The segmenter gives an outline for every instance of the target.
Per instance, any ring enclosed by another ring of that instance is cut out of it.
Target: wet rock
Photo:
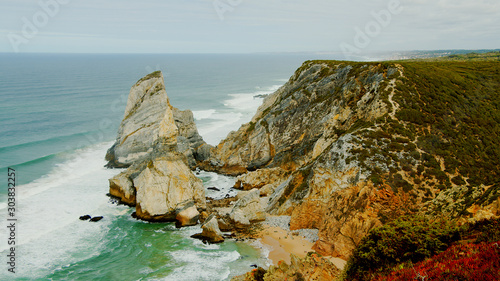
[[[202,225],[202,233],[193,235],[190,237],[194,238],[199,239],[205,242],[212,243],[220,243],[224,241],[225,240],[218,226],[218,222],[216,217],[215,214],[211,214]]]
[[[97,217],[93,217],[88,221],[93,222],[97,222],[103,219],[103,216],[95,216]]]
[[[200,215],[193,201],[188,201],[188,202],[181,204],[178,205],[176,211],[176,227],[178,228],[188,226],[196,225],[198,222]]]

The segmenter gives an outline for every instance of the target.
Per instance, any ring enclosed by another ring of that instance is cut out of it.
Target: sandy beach
[[[283,217],[272,217],[272,216],[263,223],[263,229],[260,234],[260,240],[263,245],[269,249],[269,259],[272,261],[273,265],[277,265],[279,261],[283,260],[290,265],[290,254],[293,254],[299,257],[305,257],[307,253],[313,251],[311,247],[315,244],[311,240],[315,239],[310,237],[308,239],[297,231],[290,231],[288,228],[288,223],[283,223]],[[334,257],[324,257],[331,261],[336,267],[342,270],[347,262],[342,259]],[[281,220],[281,223],[275,223]]]

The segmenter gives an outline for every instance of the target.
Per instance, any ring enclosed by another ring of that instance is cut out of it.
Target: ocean
[[[2,187],[0,194],[0,215],[2,219],[0,243],[1,261],[0,280],[226,280],[250,270],[252,264],[264,265],[269,262],[258,244],[229,241],[215,245],[207,245],[189,236],[202,231],[199,226],[176,229],[173,223],[148,223],[135,220],[130,216],[134,209],[117,205],[107,197],[109,179],[121,170],[104,168],[106,150],[112,145],[123,115],[130,87],[142,77],[156,70],[163,71],[167,91],[171,104],[180,109],[192,109],[200,133],[208,143],[215,145],[230,132],[251,119],[262,99],[254,96],[271,93],[283,85],[303,61],[310,59],[336,59],[327,55],[285,54],[251,54],[247,55],[225,54],[153,54],[149,55],[119,54],[0,54],[0,179]],[[215,197],[223,195],[234,184],[234,178],[203,172],[199,175],[206,187],[216,186],[222,189],[220,195],[207,190],[207,196]],[[16,170],[16,198],[15,213],[10,217],[8,213],[8,167]],[[8,271],[12,245],[8,244],[11,235],[15,243],[15,274]],[[100,222],[94,223],[79,220],[79,216],[86,215],[105,217]],[[8,218],[16,218],[14,235],[7,228],[10,224]]]

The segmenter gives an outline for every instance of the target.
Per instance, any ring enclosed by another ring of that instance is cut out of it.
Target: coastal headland
[[[475,226],[495,224],[500,216],[500,69],[498,52],[477,57],[470,55],[446,59],[372,62],[324,61],[306,61],[293,75],[286,84],[265,99],[250,122],[233,131],[215,147],[205,143],[198,133],[191,111],[179,111],[170,104],[161,72],[155,72],[139,80],[131,89],[125,113],[115,142],[106,155],[109,167],[127,169],[110,180],[110,194],[136,209],[135,216],[139,219],[155,222],[175,221],[178,227],[202,223],[203,234],[195,236],[211,243],[220,243],[227,239],[257,238],[267,250],[273,265],[265,269],[259,268],[234,280],[330,280],[348,276],[354,280],[369,280],[377,274],[390,272],[387,266],[423,261],[463,241],[464,236],[488,232]],[[439,247],[399,249],[402,258],[374,262],[371,268],[360,267],[362,252],[383,227],[412,235],[414,240],[430,236],[439,240]],[[217,200],[206,197],[202,183],[195,175],[196,168],[237,177],[234,188],[239,191],[237,196]],[[449,227],[443,239],[431,228],[415,230],[421,221],[433,227],[438,221]],[[496,231],[492,239],[500,239]],[[416,257],[408,252],[422,253]]]

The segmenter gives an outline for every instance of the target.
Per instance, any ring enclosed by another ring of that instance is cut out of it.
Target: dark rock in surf
[[[88,221],[93,222],[97,222],[103,219],[103,216],[97,216],[92,218]]]

